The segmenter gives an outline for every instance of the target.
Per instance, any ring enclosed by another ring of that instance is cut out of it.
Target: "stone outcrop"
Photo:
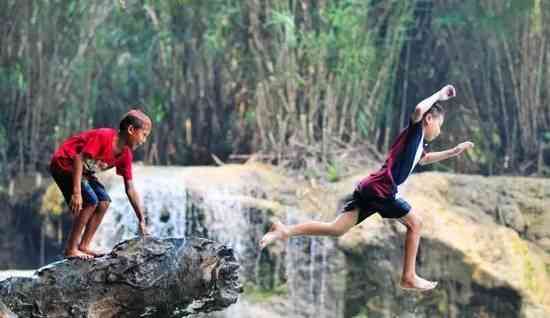
[[[404,196],[423,217],[424,225],[417,266],[420,275],[440,282],[433,292],[413,295],[397,288],[401,272],[405,229],[400,223],[373,216],[340,238],[294,238],[285,244],[276,244],[262,251],[257,248],[258,241],[268,228],[271,219],[278,218],[288,224],[310,219],[329,221],[336,217],[338,199],[352,190],[355,185],[369,170],[334,183],[324,183],[297,176],[286,176],[279,170],[268,165],[248,164],[217,167],[139,167],[135,172],[137,185],[142,192],[153,231],[164,236],[202,236],[234,246],[242,264],[240,278],[245,287],[244,294],[238,302],[224,311],[198,314],[196,318],[260,317],[372,318],[383,317],[516,317],[529,318],[550,317],[550,243],[550,180],[537,178],[491,177],[430,172],[414,174],[409,182]],[[120,180],[114,178],[109,190],[114,200],[98,237],[108,246],[135,233],[135,217],[127,203]]]

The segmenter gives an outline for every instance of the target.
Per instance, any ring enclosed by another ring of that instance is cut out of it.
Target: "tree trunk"
[[[7,307],[0,299],[0,318],[17,318],[17,316],[7,308]]]
[[[0,298],[8,308],[20,317],[84,317],[88,318],[161,317],[180,317],[199,312],[209,312],[223,309],[236,302],[242,289],[238,281],[238,264],[230,248],[206,239],[197,238],[160,240],[148,237],[131,239],[118,244],[110,254],[90,261],[75,259],[56,262],[38,270],[33,278],[13,277],[0,282]]]

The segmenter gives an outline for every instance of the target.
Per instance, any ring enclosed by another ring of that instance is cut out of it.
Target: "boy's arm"
[[[429,97],[420,102],[415,108],[415,110],[411,116],[412,123],[417,123],[422,120],[425,113],[438,101],[444,101],[456,96],[456,92],[455,88],[451,85],[447,85]]]
[[[149,234],[146,228],[145,223],[144,215],[142,206],[140,202],[140,197],[133,184],[132,180],[124,179],[124,182],[126,193],[133,208],[139,223],[139,230],[142,235],[147,235]]]
[[[76,216],[82,208],[83,201],[81,191],[81,184],[83,169],[83,158],[81,154],[75,154],[73,162],[73,190],[70,203],[70,209],[72,213]]]
[[[419,162],[420,165],[424,165],[433,163],[448,159],[449,158],[457,156],[461,154],[468,149],[472,148],[474,145],[473,143],[468,141],[469,142],[464,142],[460,144],[453,148],[444,151],[427,153]]]

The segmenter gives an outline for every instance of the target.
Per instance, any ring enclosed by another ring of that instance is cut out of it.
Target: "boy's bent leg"
[[[87,205],[74,217],[73,222],[66,246],[65,253],[65,257],[75,257],[85,259],[89,259],[92,257],[88,254],[84,253],[78,249],[79,242],[82,231],[88,222],[92,214],[95,210],[97,206],[95,205]]]
[[[416,260],[419,244],[421,234],[422,222],[421,218],[415,210],[413,209],[406,215],[399,220],[407,227],[405,243],[403,270],[401,282],[401,288],[422,291],[426,291],[434,288],[437,284],[437,282],[428,281],[416,275]]]
[[[81,241],[78,247],[79,250],[94,257],[100,256],[104,253],[97,252],[90,249],[90,245],[93,238],[109,206],[110,202],[108,201],[100,201],[95,211],[90,218],[87,224]]]
[[[357,210],[352,210],[350,211],[344,212],[337,217],[333,222],[327,222],[311,221],[293,225],[285,225],[279,221],[275,222],[269,232],[264,235],[260,242],[260,247],[263,248],[277,240],[285,240],[293,236],[313,235],[320,236],[338,236],[343,234],[357,224],[358,214]]]

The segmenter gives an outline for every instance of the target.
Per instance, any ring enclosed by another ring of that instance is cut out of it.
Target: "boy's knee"
[[[84,210],[84,208],[92,210],[96,210],[98,206],[98,202],[90,201],[92,202],[86,202],[83,208]]]
[[[88,208],[92,208],[96,209],[99,203],[96,199],[95,201],[94,198],[88,198],[84,203],[84,205]]]
[[[333,236],[340,236],[346,233],[347,229],[334,223],[331,223],[331,229],[330,234]]]
[[[419,231],[422,229],[423,225],[423,219],[419,216],[417,215],[411,222],[411,229],[415,231]]]
[[[411,230],[419,233],[423,226],[423,220],[421,216],[417,213],[413,213],[415,214],[412,214],[404,220],[404,224]]]
[[[105,212],[108,208],[110,204],[110,202],[108,201],[102,201],[98,204],[97,208],[99,212]]]

